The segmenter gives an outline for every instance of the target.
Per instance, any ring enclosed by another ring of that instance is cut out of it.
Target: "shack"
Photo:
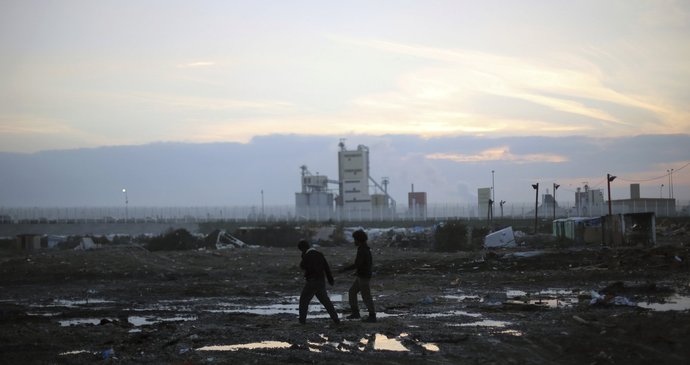
[[[567,239],[578,243],[597,244],[601,244],[602,221],[600,217],[571,217],[569,218],[557,219],[553,221],[553,236],[561,240]]]
[[[41,248],[41,241],[42,235],[36,234],[20,234],[16,236],[17,240],[17,248],[23,250],[32,250]]]
[[[602,238],[604,245],[615,247],[640,245],[645,246],[654,246],[656,243],[656,235],[655,212],[646,212],[644,213],[633,213],[609,215],[602,217],[603,221],[603,233]]]

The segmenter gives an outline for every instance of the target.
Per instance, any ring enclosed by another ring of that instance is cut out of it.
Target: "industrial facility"
[[[397,218],[396,214],[396,202],[388,193],[389,178],[383,177],[380,184],[372,176],[370,167],[368,146],[360,145],[354,150],[348,150],[345,145],[344,140],[340,140],[337,158],[338,166],[338,179],[334,180],[322,175],[313,175],[305,165],[301,166],[301,192],[296,192],[296,214],[299,218],[309,220],[385,220]],[[418,217],[426,217],[426,193],[414,193],[415,197],[411,213]]]

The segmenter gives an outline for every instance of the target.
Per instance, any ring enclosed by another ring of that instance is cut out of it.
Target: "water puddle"
[[[467,303],[480,303],[491,306],[499,306],[503,304],[523,304],[541,306],[548,308],[560,308],[569,307],[579,304],[578,294],[580,290],[560,289],[550,288],[533,292],[522,291],[524,290],[509,289],[504,292],[498,292],[488,293],[482,296],[461,293],[444,295],[441,298]]]
[[[386,351],[406,352],[409,351],[402,343],[398,338],[402,337],[406,337],[406,334],[402,334],[396,338],[389,338],[382,334],[377,333],[371,341],[373,341],[372,346],[374,350],[381,351],[381,350]],[[365,346],[369,345],[368,342]]]
[[[307,347],[310,352],[321,352],[325,350],[341,352],[362,351],[377,351],[410,352],[409,346],[417,346],[431,352],[437,352],[441,350],[435,343],[425,343],[411,339],[408,333],[402,333],[398,336],[390,337],[380,333],[376,333],[363,338],[356,342],[350,341],[346,339],[339,341],[331,341],[328,337],[323,334],[319,335],[322,341],[307,341]],[[296,347],[297,345],[282,341],[273,341],[267,340],[258,342],[240,344],[224,345],[211,345],[198,348],[197,351],[236,351],[244,349],[249,350],[278,349],[287,349]],[[403,342],[410,344],[406,346]]]
[[[507,330],[502,330],[495,333],[502,334],[503,334],[516,337],[520,337],[524,335],[525,334],[521,331],[512,329],[505,329]]]
[[[138,327],[141,326],[153,325],[158,323],[167,322],[192,321],[197,320],[197,316],[186,316],[164,317],[157,317],[151,316],[147,317],[141,316],[128,316],[128,322],[134,326]],[[103,322],[113,322],[117,320],[109,318],[75,318],[77,319],[61,320],[57,321],[62,327],[86,325],[99,325]]]
[[[96,305],[116,303],[113,301],[100,298],[88,298],[86,299],[73,300],[63,299],[57,299],[53,300],[53,303],[45,305],[40,305],[37,307],[60,307],[73,308]]]
[[[506,290],[506,303],[513,304],[525,304],[545,307],[546,308],[553,309],[571,307],[579,303],[578,295],[580,291],[565,289],[555,289],[552,288],[530,293],[520,290]]]
[[[243,344],[225,345],[218,345],[206,346],[195,349],[198,351],[237,351],[243,349],[253,350],[262,349],[283,349],[290,348],[292,345],[286,342],[278,341],[260,341],[262,342],[247,343]]]
[[[463,311],[455,310],[457,311],[439,312],[434,313],[416,314],[412,316],[416,317],[429,318],[434,318],[454,316],[466,316],[475,318],[483,316],[479,313],[474,313]]]
[[[481,297],[478,295],[443,295],[445,296],[441,296],[441,298],[452,300],[456,300],[460,302],[469,301],[481,301]]]
[[[95,352],[84,350],[76,350],[72,351],[69,351],[57,354],[60,356],[78,355],[81,354],[88,354],[92,355],[93,354],[97,354],[97,352]]]
[[[153,325],[158,323],[167,322],[195,321],[199,317],[193,315],[191,316],[180,316],[161,318],[163,317],[156,317],[134,316],[128,316],[128,322],[135,326],[140,326]]]
[[[690,310],[690,296],[673,295],[667,298],[662,302],[658,303],[648,302],[638,302],[637,306],[655,311],[683,311]]]
[[[482,327],[501,328],[505,327],[512,324],[512,323],[506,321],[488,320],[483,320],[479,321],[466,323],[456,324],[454,324],[450,326],[471,327]]]
[[[58,321],[61,327],[77,326],[84,325],[98,325],[100,324],[102,319],[100,318],[77,318],[79,319],[62,320]]]
[[[54,317],[57,316],[62,315],[62,312],[40,312],[42,313],[36,312],[27,312],[27,315],[30,316],[50,317]]]

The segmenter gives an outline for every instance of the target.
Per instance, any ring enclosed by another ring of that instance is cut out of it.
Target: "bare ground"
[[[138,246],[115,246],[89,251],[2,252],[0,265],[0,364],[90,364],[94,363],[183,364],[254,363],[412,364],[421,362],[441,364],[677,364],[690,362],[690,316],[688,298],[690,291],[690,249],[677,240],[652,248],[611,249],[595,247],[532,249],[526,248],[488,252],[444,253],[374,246],[375,275],[371,287],[380,316],[378,323],[346,321],[339,325],[332,324],[314,298],[306,326],[297,323],[296,300],[303,283],[297,249],[261,248],[208,251],[150,252]],[[334,269],[354,259],[354,246],[321,248]],[[336,286],[328,288],[340,308],[347,309],[339,296],[346,292],[352,277],[336,273]],[[601,294],[598,304],[591,304],[593,298]]]

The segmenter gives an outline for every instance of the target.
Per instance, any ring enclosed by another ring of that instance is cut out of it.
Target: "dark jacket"
[[[302,255],[302,259],[299,266],[305,271],[304,275],[307,281],[318,280],[324,281],[324,275],[332,286],[334,281],[330,268],[323,254],[311,248]]]
[[[355,263],[344,268],[343,270],[347,270],[356,269],[355,275],[362,278],[372,278],[372,268],[373,262],[371,252],[369,246],[365,243],[360,243],[357,250],[357,254],[355,259]]]

